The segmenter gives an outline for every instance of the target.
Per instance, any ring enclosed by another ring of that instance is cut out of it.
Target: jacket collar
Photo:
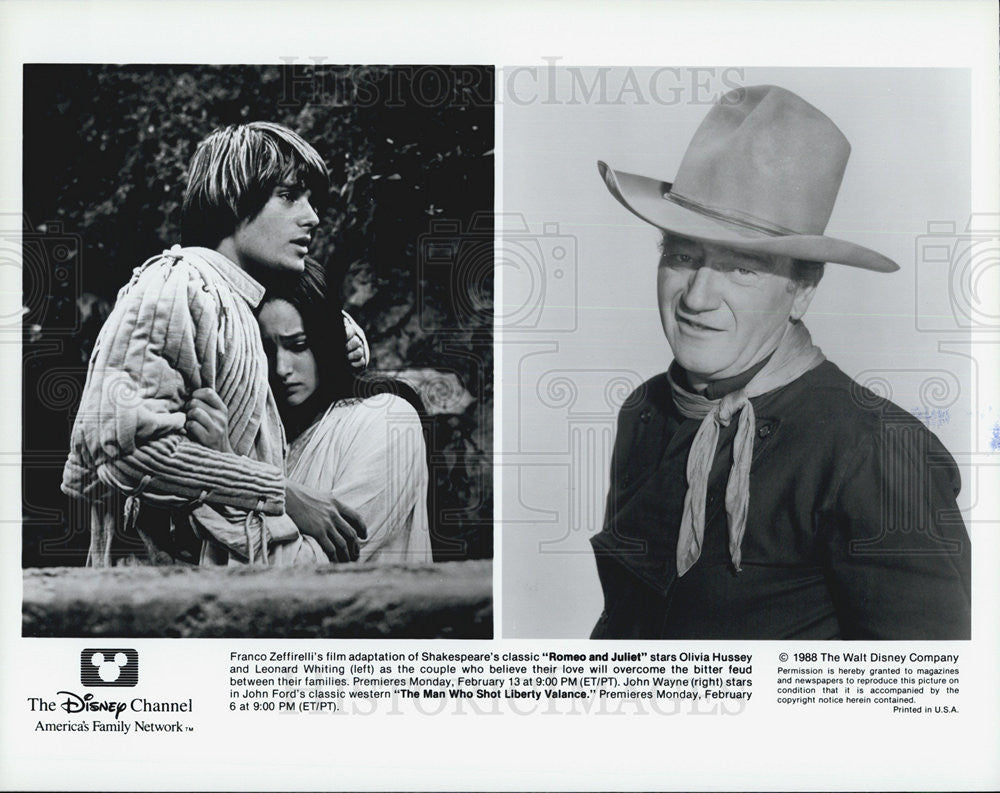
[[[727,394],[746,386],[753,378],[767,363],[774,353],[772,353],[749,369],[737,375],[708,383],[702,394],[706,398],[712,400],[720,399]],[[690,379],[686,370],[681,367],[675,360],[671,365],[675,382],[683,385],[687,391],[695,391],[690,385]]]
[[[201,258],[213,268],[233,290],[237,294],[245,300],[252,308],[256,308],[264,296],[265,290],[263,286],[235,263],[225,256],[212,249],[194,246],[178,249],[172,252],[180,253],[184,255],[196,255]]]

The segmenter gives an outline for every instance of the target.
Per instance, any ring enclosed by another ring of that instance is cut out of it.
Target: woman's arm
[[[360,542],[368,536],[365,522],[357,512],[334,498],[331,494],[286,480],[286,511],[303,535],[313,536],[331,561],[342,562],[355,561],[359,558]]]
[[[315,539],[331,561],[345,562],[358,560],[361,539],[367,537],[365,524],[357,513],[339,502],[327,493],[286,481],[286,511],[300,533]],[[194,392],[186,408],[187,421],[185,427],[191,437],[206,446],[222,451],[231,450],[228,434],[228,412],[224,402],[213,389],[203,388]],[[269,523],[269,531],[274,525]]]

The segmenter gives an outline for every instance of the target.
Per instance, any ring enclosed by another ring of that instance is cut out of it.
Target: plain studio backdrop
[[[970,324],[985,310],[960,282],[976,252],[976,239],[959,239],[970,218],[970,73],[960,69],[591,69],[535,67],[503,70],[503,210],[508,231],[500,247],[498,323],[502,376],[502,429],[503,635],[509,637],[586,637],[602,609],[601,591],[588,540],[602,525],[617,408],[636,385],[666,369],[672,358],[660,325],[655,288],[659,233],[623,209],[604,188],[595,163],[600,159],[617,169],[672,181],[688,143],[715,98],[737,85],[775,84],[790,89],[827,114],[852,142],[852,153],[827,233],[879,250],[901,265],[897,274],[882,274],[830,264],[804,320],[818,346],[846,373],[920,417],[941,439],[962,466],[961,508],[967,510],[984,484],[961,459],[998,422],[992,407],[975,404],[975,373],[969,357]]]

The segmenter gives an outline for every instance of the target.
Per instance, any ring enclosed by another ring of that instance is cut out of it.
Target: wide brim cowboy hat
[[[614,169],[598,161],[599,172],[612,195],[639,218],[667,232],[740,250],[788,256],[797,259],[843,264],[880,272],[898,271],[898,264],[874,250],[824,234],[850,154],[850,144],[836,125],[823,113],[790,91],[772,85],[739,88],[724,95],[711,109],[690,142],[673,183]]]

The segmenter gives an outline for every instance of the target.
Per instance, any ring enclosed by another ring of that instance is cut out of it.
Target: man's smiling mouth
[[[721,329],[709,326],[696,321],[682,315],[676,315],[678,323],[689,327],[695,330],[710,331],[719,332]]]

